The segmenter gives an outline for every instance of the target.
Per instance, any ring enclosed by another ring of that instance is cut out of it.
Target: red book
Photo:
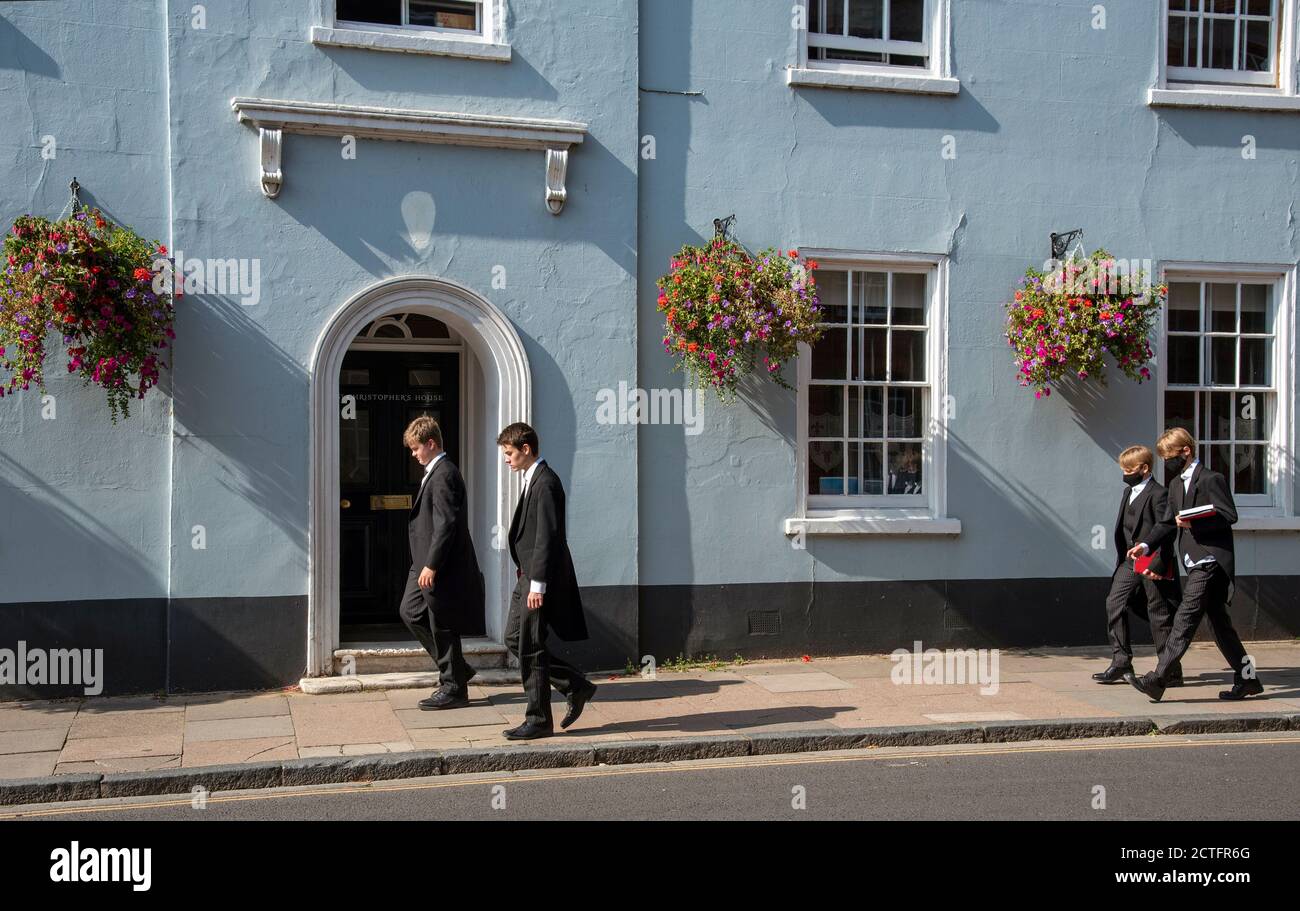
[[[1151,564],[1155,557],[1154,553],[1149,555],[1139,556],[1135,558],[1134,572],[1140,575],[1145,572],[1150,570]],[[1167,579],[1173,579],[1172,567],[1160,578]]]

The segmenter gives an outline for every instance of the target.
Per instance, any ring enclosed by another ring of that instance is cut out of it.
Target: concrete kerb
[[[356,783],[465,774],[650,763],[898,746],[934,746],[956,744],[1225,733],[1300,731],[1300,714],[1287,712],[1225,715],[1062,719],[848,729],[830,728],[707,735],[666,739],[582,744],[549,743],[498,748],[473,748],[353,757],[329,757],[123,773],[77,774],[0,781],[0,805],[51,803],[111,798],[192,793],[196,787],[211,792],[341,783]]]

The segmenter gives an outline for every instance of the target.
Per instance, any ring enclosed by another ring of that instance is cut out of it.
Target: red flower
[[[166,255],[168,251],[166,245],[159,245],[157,251],[161,254]]]

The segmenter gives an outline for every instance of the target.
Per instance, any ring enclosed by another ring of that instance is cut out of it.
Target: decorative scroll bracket
[[[583,143],[589,125],[579,122],[324,103],[236,97],[230,102],[240,121],[258,128],[261,151],[261,186],[267,198],[276,198],[283,184],[282,153],[282,134],[286,132],[481,147],[546,151],[545,202],[551,214],[560,215],[568,199],[566,186],[569,154],[573,146]]]
[[[546,200],[548,208],[553,215],[560,215],[564,208],[567,199],[566,180],[568,165],[569,153],[568,149],[548,149],[546,165]]]
[[[260,127],[259,131],[261,162],[261,184],[264,195],[272,200],[278,196],[283,184],[282,157],[282,130],[277,128]]]

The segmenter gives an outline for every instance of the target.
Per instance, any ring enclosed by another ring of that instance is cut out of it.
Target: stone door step
[[[299,685],[302,692],[309,695],[320,695],[355,692],[406,689],[436,689],[439,684],[438,674],[433,671],[360,674],[340,676],[302,678]],[[471,682],[471,686],[521,686],[519,669],[503,668],[480,669]]]
[[[434,672],[434,663],[426,651],[415,641],[403,642],[347,642],[336,649],[333,656],[333,672],[339,676],[361,676],[391,674]],[[479,671],[508,668],[511,663],[505,646],[483,637],[462,640],[463,653],[469,664]]]

